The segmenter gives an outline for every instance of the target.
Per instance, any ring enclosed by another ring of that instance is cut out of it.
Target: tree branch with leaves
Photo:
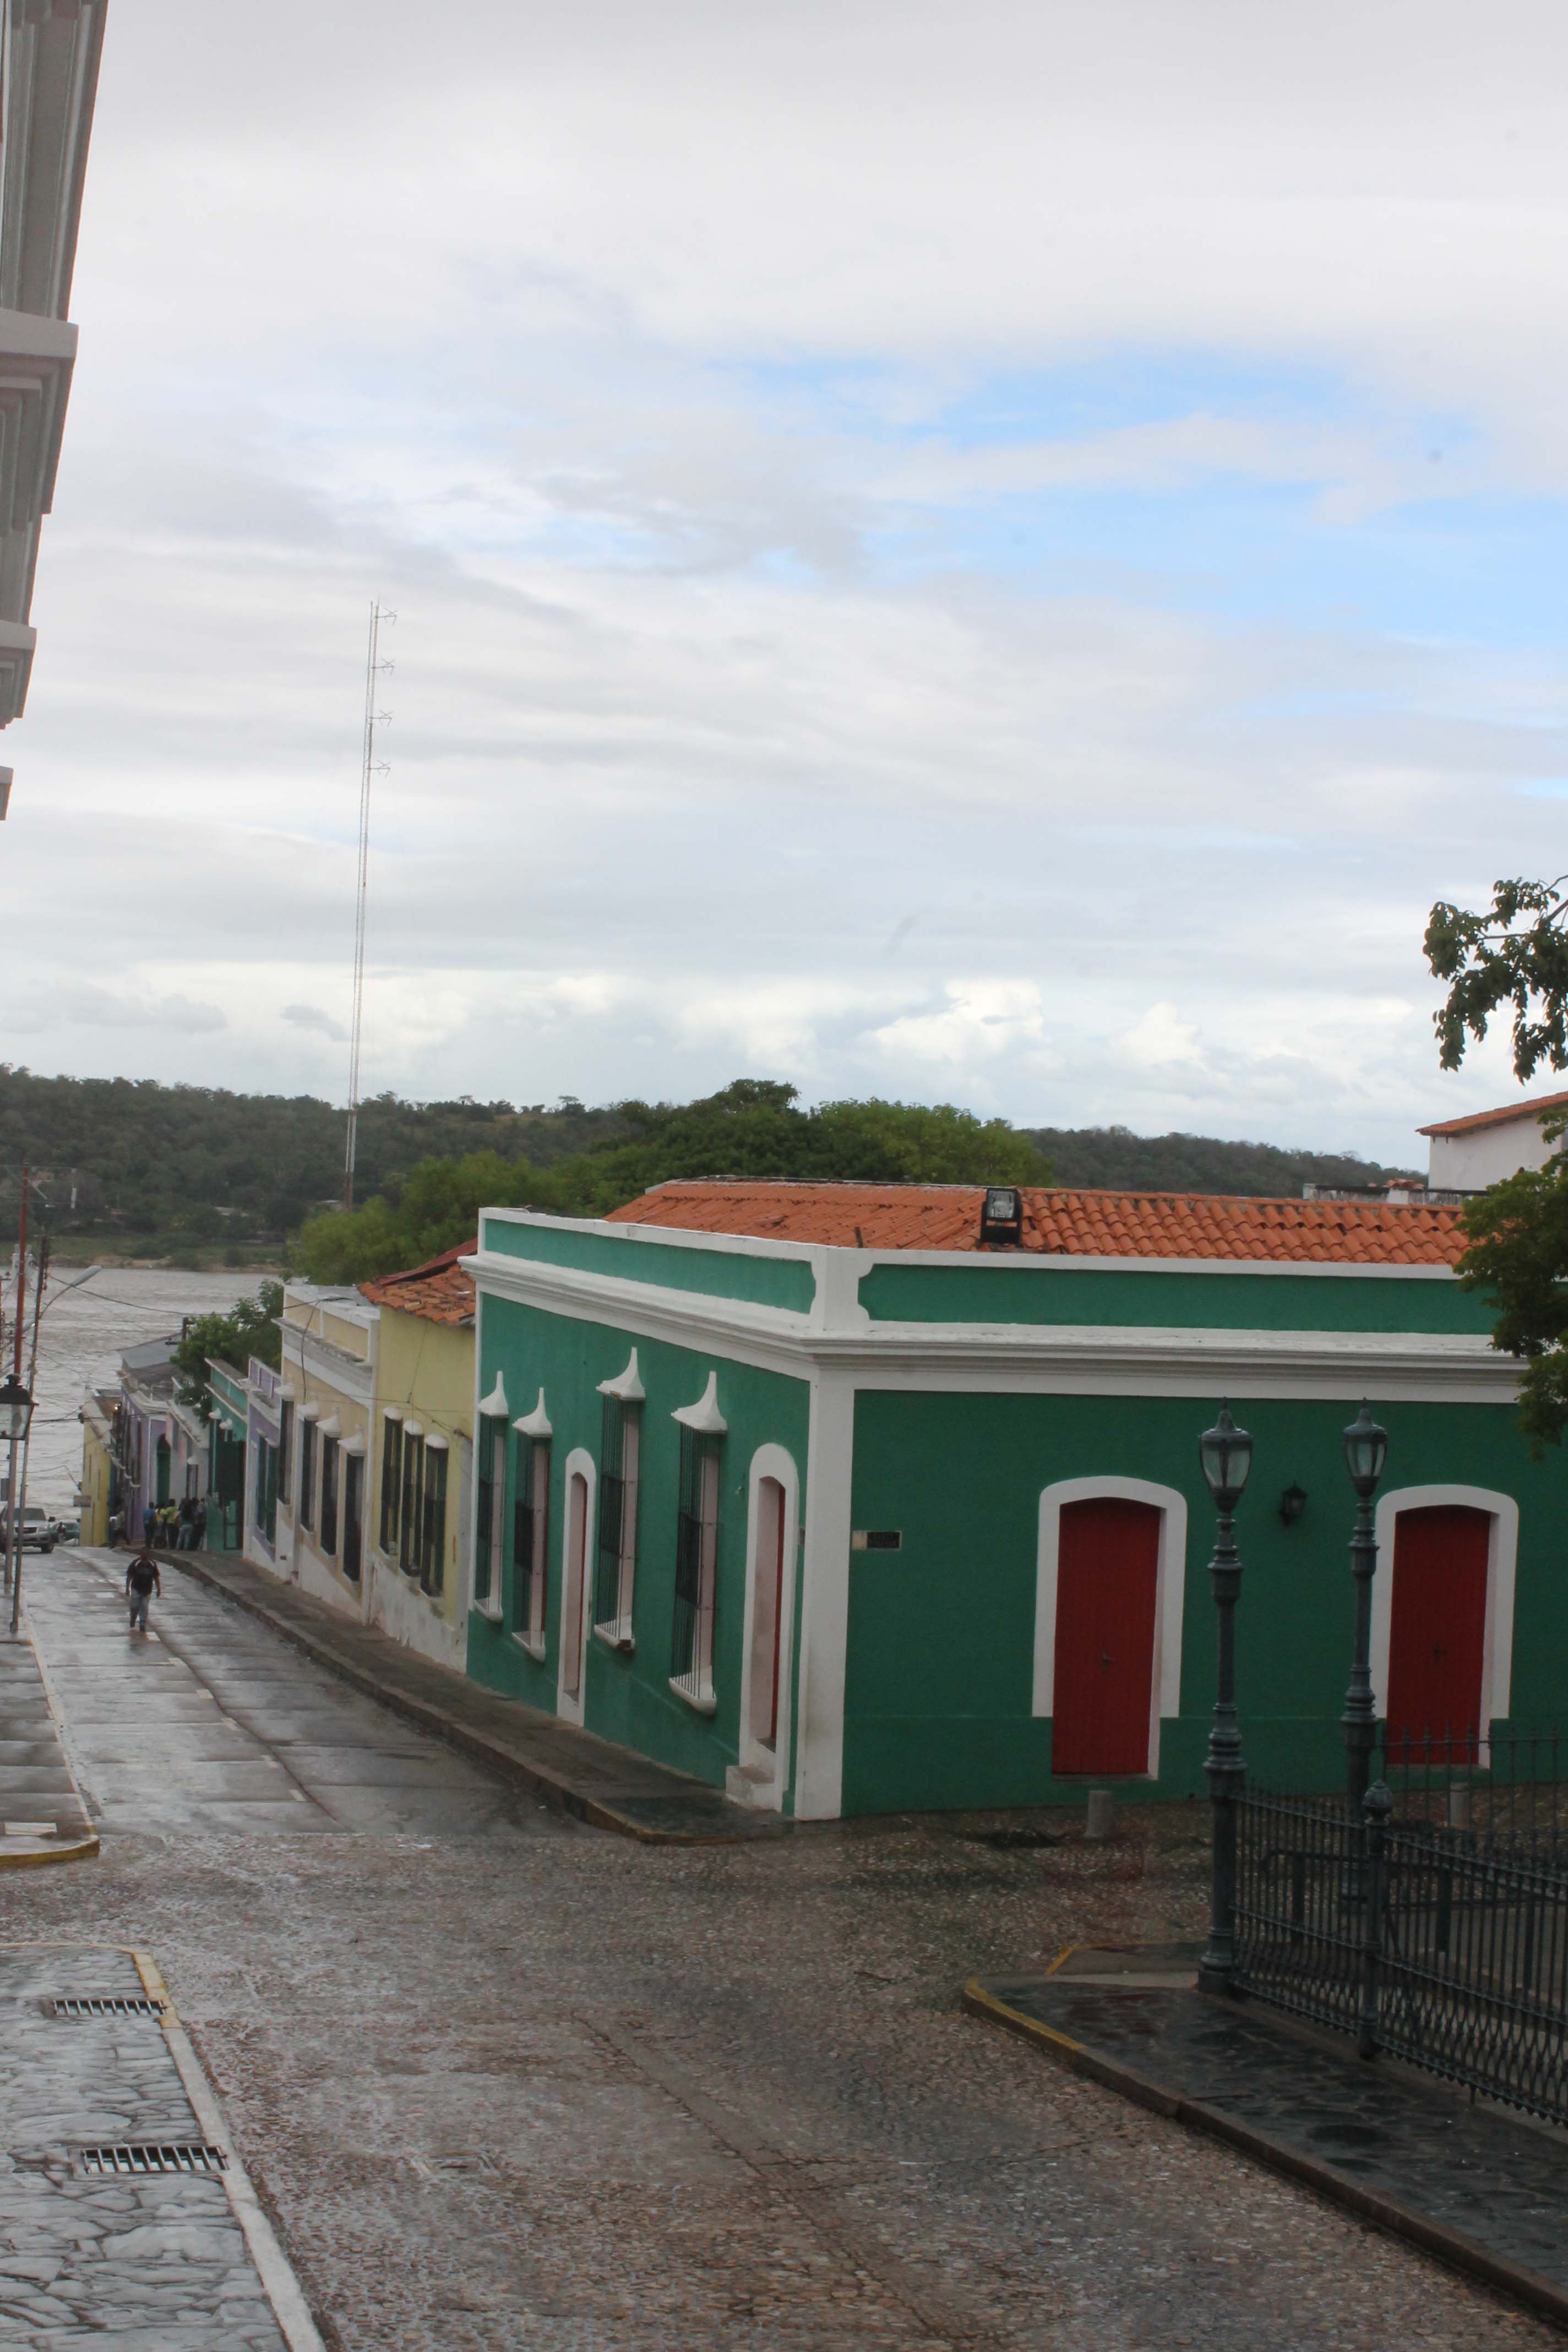
[[[1544,1066],[1560,1073],[1568,1064],[1568,875],[1552,881],[1499,880],[1489,908],[1475,913],[1441,901],[1431,909],[1424,946],[1433,975],[1448,983],[1448,995],[1435,1019],[1442,1067],[1458,1069],[1470,1043],[1484,1040],[1492,1020],[1510,1007],[1514,1074],[1525,1084]],[[1521,1359],[1520,1423],[1537,1454],[1568,1430],[1568,1160],[1560,1149],[1545,1168],[1518,1171],[1466,1203],[1460,1216],[1469,1243],[1457,1267],[1464,1288],[1486,1292],[1498,1310],[1492,1345]],[[1568,1112],[1559,1109],[1541,1121],[1547,1142],[1560,1147],[1568,1124]]]

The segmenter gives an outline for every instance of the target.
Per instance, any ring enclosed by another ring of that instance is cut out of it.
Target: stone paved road
[[[18,2352],[57,2352],[57,2347],[107,2340],[130,2352],[286,2352],[221,2178],[128,2179],[79,2178],[68,2151],[98,2143],[199,2140],[201,2134],[159,2021],[146,2018],[61,2018],[50,2015],[51,1995],[141,1995],[142,1982],[129,1954],[46,1947],[0,1954],[0,2342]]]
[[[1054,2069],[957,2011],[964,1975],[1026,1970],[1066,1939],[1191,1934],[1201,1917],[1201,1826],[1179,1808],[1149,1814],[1110,1849],[995,1850],[978,1822],[907,1821],[805,1832],[770,1848],[645,1849],[517,1802],[311,1667],[220,1600],[170,1576],[155,1664],[129,1664],[100,1607],[97,1571],[60,1553],[34,1580],[35,1625],[70,1711],[77,1768],[105,1832],[99,1862],[0,1881],[0,1937],[71,1935],[142,1944],[157,1952],[306,2287],[342,2352],[825,2352],[840,2347],[1251,2352],[1261,2343],[1316,2352],[1489,2352],[1555,2343],[1552,2331],[1251,2165]]]

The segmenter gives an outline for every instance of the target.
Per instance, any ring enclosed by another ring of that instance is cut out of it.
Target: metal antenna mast
[[[363,993],[372,777],[387,772],[386,764],[375,761],[375,731],[378,725],[390,724],[390,714],[376,709],[377,676],[392,670],[394,664],[379,659],[379,635],[382,624],[394,624],[397,616],[372,600],[368,634],[358,838],[356,908],[350,1062],[343,1192],[344,1210],[353,1209]]]

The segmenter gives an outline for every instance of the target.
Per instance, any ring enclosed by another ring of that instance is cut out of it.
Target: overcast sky
[[[41,637],[27,716],[9,731],[6,1056],[37,1068],[344,1095],[364,618],[373,594],[397,610],[374,841],[364,1088],[540,1101],[703,1092],[742,1073],[793,1077],[809,1098],[875,1092],[1068,1126],[1120,1121],[1412,1157],[1414,1127],[1514,1093],[1503,1052],[1439,1075],[1419,939],[1431,901],[1566,866],[1568,161],[1561,112],[1568,31],[1561,5],[1171,0],[468,0],[459,11],[382,0],[216,10],[205,0],[118,0],[110,12],[75,291],[81,353],[34,609]]]

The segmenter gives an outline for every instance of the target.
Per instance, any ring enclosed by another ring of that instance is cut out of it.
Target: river
[[[80,1268],[60,1267],[41,1320],[28,1476],[28,1500],[73,1516],[82,1454],[79,1409],[87,1386],[113,1384],[123,1349],[165,1337],[177,1337],[184,1316],[230,1309],[241,1297],[254,1294],[262,1276],[254,1270],[207,1273],[153,1268],[108,1267],[78,1290],[61,1288]],[[12,1294],[6,1286],[7,1329]]]

